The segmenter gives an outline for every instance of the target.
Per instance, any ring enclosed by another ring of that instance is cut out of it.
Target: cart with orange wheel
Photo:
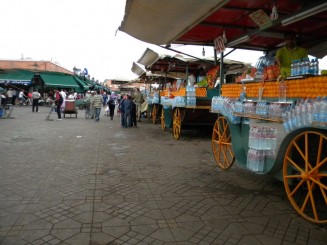
[[[232,117],[238,117],[239,120],[234,121],[230,114],[220,111],[216,111],[218,118],[214,125],[212,133],[212,149],[215,160],[219,168],[226,170],[230,168],[235,161],[241,167],[262,175],[273,176],[282,181],[283,181],[286,194],[293,208],[304,218],[314,223],[327,224],[327,122],[314,120],[309,124],[303,125],[299,127],[293,126],[292,130],[285,131],[286,124],[293,121],[286,122],[283,118],[275,118],[265,117],[243,113],[233,113]],[[250,146],[249,140],[251,128],[258,127],[268,127],[277,129],[275,154],[264,158],[262,170],[258,171],[249,168]],[[289,93],[293,93],[290,85]],[[293,99],[293,107],[297,100]],[[313,104],[315,100],[307,102]],[[296,106],[302,106],[297,104],[293,109],[296,110]],[[300,86],[304,86],[304,80]]]
[[[181,104],[168,106],[163,104],[160,110],[160,117],[161,127],[163,131],[167,128],[172,128],[172,133],[174,138],[178,140],[180,138],[183,128],[193,127],[200,126],[212,126],[216,120],[216,116],[212,114],[209,110],[211,106],[211,100],[213,96],[218,94],[220,92],[216,89],[198,88],[205,92],[205,96],[197,96],[195,105],[188,105],[186,101],[184,105]],[[184,96],[181,97],[185,98]]]

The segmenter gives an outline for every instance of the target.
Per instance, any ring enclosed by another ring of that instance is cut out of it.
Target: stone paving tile
[[[186,131],[178,141],[173,138],[170,130],[162,131],[159,126],[143,120],[138,128],[121,129],[118,117],[112,121],[103,116],[99,123],[83,119],[83,111],[78,114],[78,118],[67,118],[60,121],[45,121],[49,108],[41,107],[40,113],[30,113],[29,108],[21,107],[14,110],[14,119],[0,120],[0,244],[76,244],[80,245],[119,244],[231,244],[239,245],[256,244],[327,244],[327,234],[326,227],[312,224],[297,215],[285,197],[283,184],[276,180],[253,174],[234,165],[229,171],[221,171],[215,165],[211,150],[210,136],[194,131]]]

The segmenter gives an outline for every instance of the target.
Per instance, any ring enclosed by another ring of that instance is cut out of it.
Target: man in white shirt
[[[32,106],[32,111],[33,113],[35,108],[36,108],[36,112],[38,112],[38,108],[39,100],[41,96],[39,92],[35,89],[32,94],[33,101]]]
[[[26,99],[26,95],[25,97],[24,93],[22,89],[19,93],[18,99],[19,99],[21,105],[25,105]]]

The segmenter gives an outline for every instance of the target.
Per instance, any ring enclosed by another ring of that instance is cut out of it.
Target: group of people
[[[16,100],[18,100],[18,105],[32,105],[32,112],[36,111],[38,113],[38,109],[39,101],[41,97],[40,93],[35,89],[33,91],[27,92],[26,91],[27,95],[25,95],[25,91],[23,90],[17,90],[10,87],[5,93],[2,93],[1,98],[1,104],[7,104],[16,105]]]
[[[143,95],[137,87],[135,92],[134,93],[132,98],[132,96],[128,94],[124,95],[120,102],[119,103],[119,109],[121,116],[121,127],[125,128],[136,127],[137,127],[137,122],[140,122],[141,114],[141,106],[144,101]]]

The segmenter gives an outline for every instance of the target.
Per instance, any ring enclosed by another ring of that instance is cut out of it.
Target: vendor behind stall
[[[291,65],[294,60],[300,60],[298,59],[308,58],[308,55],[307,50],[301,47],[297,46],[296,34],[292,33],[288,33],[284,35],[285,41],[285,46],[279,49],[276,54],[276,61],[280,68],[280,72],[283,77],[287,77],[291,76]]]

